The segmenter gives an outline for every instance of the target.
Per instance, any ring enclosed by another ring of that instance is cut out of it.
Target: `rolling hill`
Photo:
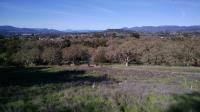
[[[126,28],[122,28],[122,29],[134,31],[141,32],[200,32],[200,25],[196,25],[198,26],[150,26],[136,27]]]
[[[7,33],[60,33],[62,32],[54,29],[40,28],[21,28],[10,26],[0,26],[0,32]]]

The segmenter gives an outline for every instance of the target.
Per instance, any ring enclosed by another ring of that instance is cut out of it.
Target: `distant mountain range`
[[[86,32],[100,32],[104,30],[71,30],[71,29],[60,31],[55,29],[39,28],[22,28],[11,26],[0,26],[0,32],[3,33],[71,33]]]
[[[0,32],[7,33],[59,33],[62,32],[54,29],[40,28],[21,28],[10,26],[0,26]]]
[[[67,30],[63,30],[63,32],[70,33],[81,33],[79,32],[83,33],[94,32],[100,32],[104,30],[73,30],[69,29]]]
[[[200,25],[195,25],[197,26],[149,26],[137,27],[127,28],[123,28],[121,29],[128,30],[139,32],[180,32],[178,31],[183,32],[200,32]]]
[[[118,31],[123,30],[139,32],[180,32],[178,31],[183,32],[200,32],[200,25],[195,25],[197,26],[148,26],[136,27],[126,28],[122,28],[115,31]],[[109,30],[67,30],[61,31],[53,29],[41,28],[21,28],[10,26],[0,26],[0,33],[75,33],[82,32],[80,33],[87,32],[85,33],[90,32],[94,32],[111,31]]]

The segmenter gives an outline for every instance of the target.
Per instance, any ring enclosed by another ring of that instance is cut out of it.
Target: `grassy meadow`
[[[90,67],[84,65],[80,66],[48,66],[26,67],[19,68],[13,67],[0,67],[0,111],[3,112],[200,112],[200,68],[196,67],[181,67],[159,66],[132,66],[126,67],[122,65],[107,65],[99,67]]]

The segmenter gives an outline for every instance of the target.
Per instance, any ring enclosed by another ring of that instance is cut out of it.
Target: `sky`
[[[18,27],[37,28],[48,28],[61,30],[72,29],[84,29],[99,30],[111,28],[133,27],[138,26],[149,26],[172,25],[186,26],[195,25],[200,25],[200,0],[0,0],[0,25],[10,25]]]

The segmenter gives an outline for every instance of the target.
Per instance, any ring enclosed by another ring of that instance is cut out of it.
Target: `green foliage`
[[[36,48],[31,48],[33,49],[26,50],[22,50],[18,51],[14,56],[13,54],[13,60],[16,64],[21,65],[31,65],[36,64],[36,63],[40,58],[40,50]]]
[[[48,47],[50,48],[44,48],[43,53],[42,51],[42,56],[41,57],[45,64],[46,63],[50,65],[57,65],[61,64],[62,59],[62,55],[60,51],[58,51],[60,50],[52,47]]]
[[[196,92],[193,93],[180,95],[174,95],[174,97],[173,97],[175,101],[174,102],[174,103],[170,105],[170,107],[167,112],[199,112],[200,110],[200,94]]]
[[[0,35],[0,39],[4,39],[5,38],[1,33]]]

